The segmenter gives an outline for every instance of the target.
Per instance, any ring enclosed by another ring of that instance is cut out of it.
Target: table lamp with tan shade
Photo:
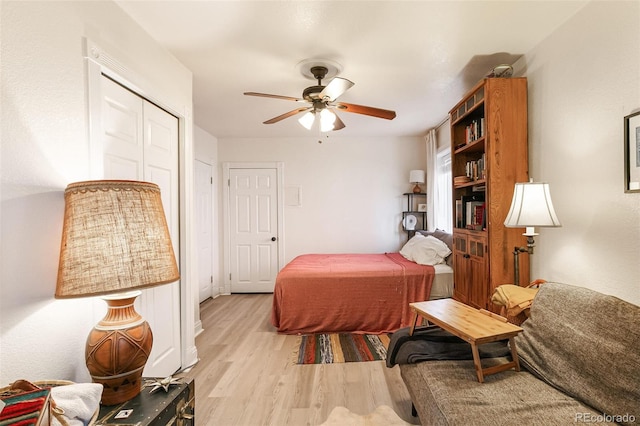
[[[106,315],[89,334],[85,352],[87,367],[94,382],[103,384],[104,388],[101,402],[106,405],[114,405],[128,400],[140,394],[143,370],[151,351],[153,338],[149,324],[135,311],[134,302],[141,289],[174,282],[180,277],[158,186],[149,182],[104,180],[72,183],[65,189],[65,211],[55,298],[68,298],[102,296],[108,306]]]

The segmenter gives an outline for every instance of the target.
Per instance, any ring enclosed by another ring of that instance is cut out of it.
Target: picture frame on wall
[[[640,193],[640,110],[624,117],[624,148],[625,192],[630,193]]]

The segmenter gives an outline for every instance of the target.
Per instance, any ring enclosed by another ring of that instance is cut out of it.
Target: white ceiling
[[[316,84],[300,73],[297,64],[306,59],[325,58],[343,65],[340,75],[356,84],[340,97],[339,101],[395,110],[398,116],[392,121],[343,112],[339,115],[347,127],[336,132],[336,136],[422,135],[445,119],[449,110],[466,91],[498,64],[511,63],[535,46],[585,5],[586,1],[345,1],[210,1],[165,1],[117,0],[118,4],[154,38],[193,72],[194,123],[216,137],[294,137],[309,134],[293,117],[268,126],[261,122],[301,106],[294,102],[276,99],[244,96],[246,90],[301,98],[303,88]]]

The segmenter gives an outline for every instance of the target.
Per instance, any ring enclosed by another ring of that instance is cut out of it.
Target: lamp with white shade
[[[425,171],[423,170],[412,170],[410,171],[409,182],[416,185],[414,187],[412,191],[412,192],[417,194],[422,192],[422,190],[419,184],[423,184],[425,181]]]
[[[527,247],[514,247],[514,284],[519,285],[519,253],[526,253],[533,254],[535,244],[534,237],[538,235],[535,231],[535,227],[560,227],[561,225],[555,212],[551,198],[549,187],[548,183],[531,182],[515,184],[513,197],[510,209],[505,220],[504,225],[510,228],[524,227],[526,232],[522,234],[527,237]]]
[[[133,181],[87,181],[69,184],[65,191],[65,210],[55,298],[74,298],[102,295],[108,306],[107,314],[94,328],[87,339],[85,355],[88,370],[94,382],[103,384],[102,404],[113,405],[129,400],[140,393],[143,370],[151,351],[153,338],[149,324],[135,311],[134,302],[141,289],[173,282],[179,280],[179,272],[161,200],[159,187],[153,183]]]

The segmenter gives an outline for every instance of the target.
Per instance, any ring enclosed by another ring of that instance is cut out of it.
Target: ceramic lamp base
[[[420,186],[418,185],[420,184],[416,184],[413,189],[413,193],[416,194],[421,193],[422,191]]]
[[[101,403],[105,405],[115,405],[129,400],[140,393],[142,386],[142,373],[152,348],[153,337],[149,324],[135,311],[134,304],[135,298],[141,293],[137,291],[120,295],[104,297],[108,305],[108,310],[105,316],[94,328],[89,335],[85,352],[87,367],[94,383],[100,383],[104,386]]]

